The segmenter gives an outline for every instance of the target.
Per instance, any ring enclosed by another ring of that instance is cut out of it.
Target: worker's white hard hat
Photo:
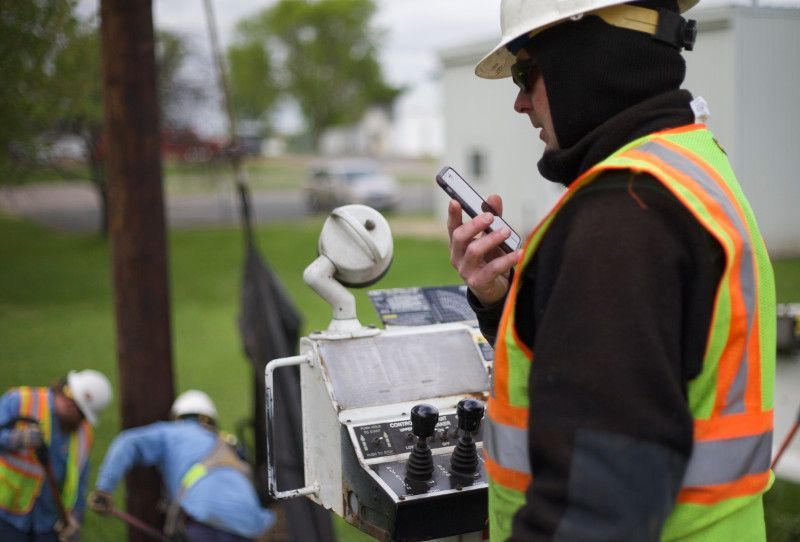
[[[177,418],[189,415],[202,415],[216,421],[218,414],[214,404],[207,394],[198,390],[187,390],[179,395],[173,403],[170,413],[172,417]]]
[[[67,376],[67,382],[72,398],[87,421],[92,425],[96,425],[100,414],[111,402],[113,395],[111,384],[105,375],[95,370],[89,369],[80,371],[70,371]]]
[[[541,30],[570,18],[576,18],[588,13],[612,6],[624,4],[621,0],[502,0],[500,12],[501,34],[501,42],[476,65],[475,72],[480,78],[497,79],[511,76],[510,67],[516,61],[515,56],[505,47],[519,37]],[[677,0],[681,14],[696,4],[699,0]],[[616,25],[634,28],[630,24],[624,23]]]

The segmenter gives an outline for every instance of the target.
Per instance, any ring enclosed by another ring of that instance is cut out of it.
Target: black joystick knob
[[[412,432],[416,437],[423,439],[431,437],[434,433],[436,424],[438,420],[439,413],[437,408],[428,404],[421,404],[414,406],[411,410]]]
[[[484,404],[480,401],[473,399],[462,399],[457,406],[458,427],[462,432],[451,458],[451,471],[456,474],[465,475],[472,475],[477,471],[478,463],[477,450],[471,434],[478,430],[482,418],[484,414]]]
[[[438,409],[428,404],[418,404],[411,409],[412,432],[417,439],[410,455],[406,470],[406,478],[412,481],[426,481],[430,479],[434,468],[431,451],[427,444],[427,439],[433,435],[439,414]]]
[[[479,428],[481,420],[484,415],[484,405],[481,401],[474,399],[464,399],[459,402],[457,406],[458,428],[464,432],[475,432]]]

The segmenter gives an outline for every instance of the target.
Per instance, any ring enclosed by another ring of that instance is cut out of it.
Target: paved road
[[[99,208],[97,195],[89,183],[77,182],[62,182],[0,188],[0,212],[30,219],[57,230],[82,232],[97,231],[99,224]],[[210,194],[194,195],[173,195],[167,197],[167,219],[170,228],[185,228],[220,225],[237,226],[239,222],[238,199],[232,190]],[[306,218],[309,214],[300,191],[273,191],[254,193],[252,199],[253,212],[257,225]],[[431,212],[433,208],[434,186],[411,185],[403,187],[397,214]]]

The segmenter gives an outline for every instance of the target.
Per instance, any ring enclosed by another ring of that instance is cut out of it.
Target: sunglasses
[[[532,59],[527,59],[523,60],[519,60],[511,66],[510,70],[512,79],[517,86],[525,93],[529,93],[531,89],[530,81],[532,72],[537,69],[537,63]]]

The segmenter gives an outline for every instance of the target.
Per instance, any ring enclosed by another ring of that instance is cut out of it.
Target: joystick
[[[434,467],[431,451],[426,441],[434,434],[435,426],[438,421],[439,413],[437,408],[428,404],[420,404],[413,407],[411,411],[412,433],[417,438],[409,458],[406,469],[406,480],[417,482],[423,482],[431,479]]]
[[[478,430],[482,418],[484,414],[484,406],[482,402],[474,399],[463,399],[457,404],[458,429],[462,432],[451,458],[451,470],[455,475],[470,476],[477,472],[478,464],[477,450],[471,434]]]

